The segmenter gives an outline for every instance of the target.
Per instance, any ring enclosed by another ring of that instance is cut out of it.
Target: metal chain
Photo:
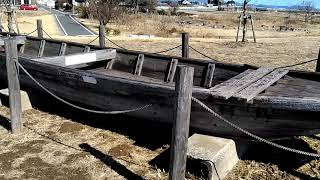
[[[33,77],[17,60],[16,62],[18,65],[27,75],[32,80],[42,89],[49,94],[58,100],[74,108],[88,112],[92,113],[101,114],[121,114],[133,112],[142,110],[147,108],[151,106],[153,105],[151,104],[150,104],[140,107],[132,109],[127,110],[109,111],[101,111],[93,110],[81,107],[77,105],[71,103],[57,96],[56,95],[46,88]]]
[[[106,37],[104,38],[116,46],[122,49],[127,50],[129,50],[119,45],[113,41]]]
[[[251,133],[234,124],[221,116],[217,113],[211,109],[199,100],[193,97],[192,96],[192,100],[197,103],[202,107],[209,112],[214,116],[223,121],[235,129],[257,140],[267,144],[283,150],[311,157],[320,158],[320,154],[312,153],[299,150],[291,148],[281,145],[275,143],[267,140]]]

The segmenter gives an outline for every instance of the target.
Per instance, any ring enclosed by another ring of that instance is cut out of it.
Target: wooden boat
[[[187,65],[195,68],[193,96],[199,99],[224,117],[248,131],[260,136],[268,138],[283,137],[299,135],[307,135],[319,133],[320,127],[320,74],[318,73],[268,68],[260,68],[247,65],[222,63],[209,60],[175,57],[171,56],[119,49],[102,48],[92,45],[86,45],[77,43],[31,37],[27,37],[24,41],[18,45],[19,52],[19,62],[27,69],[30,74],[44,86],[61,98],[80,104],[103,110],[119,110],[139,107],[152,103],[151,107],[143,110],[130,113],[127,115],[149,120],[167,123],[173,120],[173,99],[175,72],[177,65]],[[197,104],[193,102],[191,118],[191,127],[210,134],[246,138],[246,135],[239,132],[213,116]],[[37,85],[20,70],[20,81],[22,88],[40,89]],[[2,51],[0,63],[0,78],[2,83],[6,81],[5,55]]]

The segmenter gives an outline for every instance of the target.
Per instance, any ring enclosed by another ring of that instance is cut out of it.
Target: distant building
[[[36,0],[11,0],[11,3],[14,5],[29,4],[36,4]]]
[[[226,7],[235,7],[236,5],[235,1],[231,0],[232,1],[227,1],[226,5],[228,6]]]

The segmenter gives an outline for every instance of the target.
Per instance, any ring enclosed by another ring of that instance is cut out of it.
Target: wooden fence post
[[[319,51],[317,63],[315,72],[320,72],[320,49],[319,47]]]
[[[194,68],[185,66],[179,66],[177,70],[178,70],[178,74],[176,83],[175,88],[175,92],[174,119],[172,132],[171,153],[170,159],[169,180],[181,180],[185,179],[186,164],[187,156],[187,146],[189,133],[189,129],[191,108],[191,99],[192,95],[193,83]]]
[[[189,33],[182,33],[182,57],[187,58],[189,58]]]
[[[101,47],[105,47],[105,36],[106,30],[105,29],[105,25],[101,24],[100,23],[99,30],[99,46]]]
[[[37,19],[37,33],[39,38],[43,38],[43,31],[42,20],[41,19]]]
[[[17,67],[15,61],[19,60],[18,59],[17,43],[15,39],[14,38],[4,39],[5,45],[6,62],[7,72],[8,82],[9,96],[11,123],[12,134],[13,133],[17,133],[21,132],[22,128],[22,117],[21,100],[20,87],[18,74]]]

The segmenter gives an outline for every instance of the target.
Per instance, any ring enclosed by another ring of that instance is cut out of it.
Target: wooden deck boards
[[[234,95],[235,94],[244,89],[248,86],[266,75],[272,71],[273,71],[273,68],[262,67],[257,70],[250,72],[249,73],[245,72],[241,74],[237,77],[230,79],[227,81],[223,83],[212,88],[212,95],[219,98],[228,99]],[[239,80],[239,76],[243,76],[240,78]]]
[[[239,99],[246,99],[244,100],[249,101],[251,100],[260,93],[276,82],[290,71],[283,69],[278,69],[280,70],[276,70],[257,81],[241,91],[233,96]]]

